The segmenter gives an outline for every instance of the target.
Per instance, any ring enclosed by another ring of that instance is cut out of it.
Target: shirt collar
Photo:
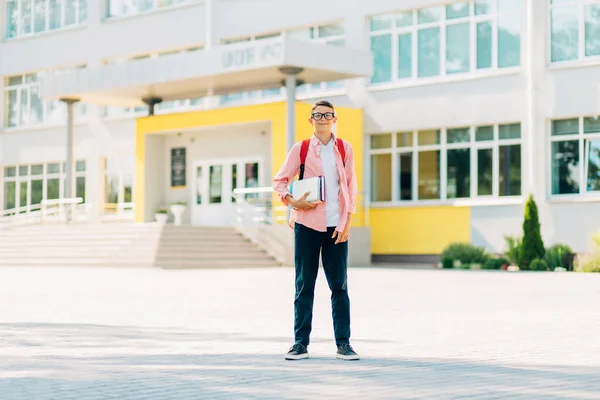
[[[314,133],[313,134],[310,140],[311,145],[314,146],[323,145],[319,139]],[[330,142],[333,141],[335,144],[336,137],[334,133],[333,132],[331,137]]]

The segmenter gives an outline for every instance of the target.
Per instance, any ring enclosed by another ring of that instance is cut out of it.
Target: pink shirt
[[[346,164],[344,165],[337,146],[334,146],[337,170],[340,182],[339,202],[340,206],[340,220],[335,230],[342,232],[348,219],[348,213],[354,214],[356,210],[357,186],[354,164],[353,149],[349,142],[343,140],[346,157]],[[290,194],[288,186],[292,179],[299,174],[300,166],[300,156],[301,142],[297,142],[291,149],[285,161],[273,179],[273,188],[285,205],[289,205],[285,197]],[[310,210],[292,210],[289,223],[292,228],[296,222],[312,229],[323,232],[327,231],[326,220],[326,212],[325,203],[320,203]],[[314,134],[311,138],[305,164],[304,179],[324,175],[320,153],[323,146],[320,140]],[[336,137],[332,134],[331,140],[335,141]]]

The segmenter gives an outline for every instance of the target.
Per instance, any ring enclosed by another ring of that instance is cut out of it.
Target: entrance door
[[[228,160],[194,162],[194,187],[192,203],[192,224],[208,226],[228,226],[233,225],[235,216],[235,200],[233,196],[233,190],[237,188],[249,188],[261,186],[260,175],[262,162],[257,159]]]

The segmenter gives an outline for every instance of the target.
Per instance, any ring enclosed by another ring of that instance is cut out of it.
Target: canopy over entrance
[[[370,51],[354,49],[285,38],[272,39],[218,46],[208,50],[170,55],[161,58],[131,61],[125,64],[83,69],[60,75],[50,76],[41,81],[42,97],[49,99],[73,98],[85,103],[121,106],[139,106],[153,98],[166,101],[280,87],[285,85],[284,80],[291,68],[297,79],[305,83],[311,83],[371,76],[372,70],[372,56]]]

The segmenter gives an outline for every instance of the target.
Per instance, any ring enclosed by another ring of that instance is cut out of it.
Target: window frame
[[[0,167],[1,171],[0,180],[3,189],[6,182],[16,182],[15,197],[15,208],[25,207],[21,212],[31,212],[31,207],[36,204],[31,204],[31,193],[32,181],[42,180],[42,200],[47,200],[48,190],[48,180],[53,179],[59,179],[59,200],[64,198],[66,174],[65,161],[51,161],[19,164],[3,165]],[[85,177],[85,191],[87,192],[87,159],[76,159],[73,165],[73,180],[74,190],[76,190],[76,179],[80,177]],[[21,205],[20,202],[21,183],[27,182],[27,205]],[[15,176],[11,177],[5,177],[5,169],[13,166],[16,170]],[[42,165],[42,173],[38,175],[32,175],[32,165]],[[52,173],[48,171],[48,164],[59,164],[59,172]],[[84,171],[77,171],[76,166],[78,162],[84,162]],[[20,176],[19,171],[20,167],[27,167],[27,175]],[[5,198],[6,193],[3,193],[0,206],[0,210],[4,210]],[[73,197],[77,194],[73,192]]]
[[[523,162],[524,142],[523,123],[518,121],[508,121],[500,123],[495,123],[471,125],[466,124],[442,128],[407,130],[401,130],[366,134],[367,154],[367,167],[366,176],[371,180],[371,156],[375,154],[392,154],[391,172],[392,180],[391,201],[371,201],[369,196],[370,207],[395,207],[448,204],[453,205],[459,205],[464,204],[471,205],[480,203],[485,204],[520,204],[524,197]],[[454,149],[470,149],[470,196],[461,198],[448,198],[447,188],[448,182],[448,150]],[[419,152],[429,150],[440,150],[440,199],[418,199],[418,165]],[[520,145],[521,159],[521,195],[500,196],[500,146]],[[478,195],[478,153],[479,149],[492,149],[492,195]],[[408,154],[412,154],[411,187],[412,200],[399,200],[400,188],[398,178],[400,173],[399,154]],[[418,145],[418,131],[440,130],[440,143],[432,145]],[[447,130],[468,128],[470,141],[461,143],[447,143]],[[520,124],[521,128],[520,139],[499,139],[499,126]],[[372,149],[370,140],[371,136],[392,134],[392,143],[390,148]],[[494,135],[492,140],[484,141],[476,141],[476,128],[492,126]],[[397,147],[397,137],[398,133],[412,133],[412,146]],[[369,193],[371,190],[371,182],[369,182]]]
[[[520,65],[508,67],[499,67],[499,38],[498,31],[500,18],[504,16],[519,15],[513,12],[500,12],[497,1],[495,4],[495,10],[487,14],[475,15],[475,0],[468,0],[469,6],[469,16],[447,19],[446,14],[446,6],[452,3],[441,3],[419,8],[399,10],[395,12],[368,16],[368,31],[369,47],[373,36],[392,35],[392,49],[391,60],[392,76],[390,81],[374,83],[369,79],[368,86],[369,90],[379,90],[394,87],[406,87],[418,85],[482,78],[483,77],[513,74],[521,71],[523,67],[523,49],[524,19],[519,17],[520,29]],[[469,23],[469,69],[467,72],[447,73],[447,27]],[[419,51],[418,42],[418,32],[424,29],[440,27],[440,73],[434,76],[424,77],[419,77],[418,64]],[[492,29],[492,52],[491,68],[477,68],[477,24],[490,21]],[[411,34],[411,76],[407,78],[399,78],[398,73],[399,68],[398,37],[406,34]],[[437,6],[443,7],[443,14],[440,21],[418,24],[418,11]],[[392,27],[387,29],[371,30],[370,23],[374,17],[383,17],[390,20]],[[413,24],[409,26],[396,27],[395,17],[402,12],[411,12]]]
[[[600,63],[600,55],[594,56],[585,56],[585,7],[591,5],[596,5],[600,6],[600,0],[570,0],[572,3],[551,4],[551,0],[546,0],[548,5],[547,9],[546,24],[546,40],[547,44],[546,53],[546,63],[549,68],[562,68],[571,66],[575,64],[595,64]],[[578,23],[578,35],[577,58],[572,60],[560,61],[552,61],[552,10],[559,8],[566,8],[569,7],[577,7]]]
[[[66,25],[66,0],[59,0],[60,16],[59,27],[54,29],[50,29],[50,0],[45,0],[45,20],[44,18],[45,28],[41,31],[35,32],[36,15],[35,8],[35,0],[7,0],[3,2],[4,12],[1,14],[5,17],[2,25],[4,29],[2,36],[6,41],[10,41],[40,35],[47,34],[68,29],[84,26],[88,24],[88,11],[86,11],[86,20],[81,19],[80,7],[82,2],[86,4],[86,10],[89,10],[89,0],[74,0],[75,6],[74,13],[75,23]],[[9,2],[17,5],[17,19],[16,34],[13,36],[8,36],[7,11]],[[24,2],[29,2],[31,5],[31,32],[27,33],[23,33],[22,28],[22,11]]]
[[[160,0],[153,0],[153,5],[151,8],[144,10],[140,10],[139,4],[140,0],[135,0],[136,4],[136,11],[132,13],[111,15],[110,12],[111,4],[110,6],[111,0],[103,0],[104,7],[103,18],[104,21],[108,22],[148,15],[149,14],[185,7],[193,5],[202,4],[204,0],[179,0],[179,2],[171,5],[163,6],[158,5]]]
[[[600,133],[584,133],[584,119],[592,117],[600,117],[600,115],[586,114],[586,115],[575,117],[564,117],[549,119],[547,129],[547,153],[548,155],[546,164],[547,186],[547,195],[550,200],[589,199],[600,200],[600,190],[596,191],[587,191],[587,178],[589,159],[589,154],[590,140],[600,140]],[[553,177],[552,164],[553,157],[552,152],[552,144],[555,142],[568,141],[578,140],[579,160],[578,172],[580,185],[578,193],[552,194],[552,181]],[[578,133],[567,135],[552,135],[552,122],[559,120],[568,120],[571,119],[578,119]]]
[[[64,110],[64,119],[60,122],[54,122],[49,119],[50,111],[62,106],[60,100],[47,100],[42,98],[40,92],[40,83],[42,77],[53,74],[58,74],[86,67],[85,65],[80,65],[69,69],[31,72],[18,75],[5,76],[2,94],[4,97],[4,110],[0,110],[4,115],[4,130],[14,130],[26,128],[51,126],[58,124],[63,124],[66,119],[66,107]],[[42,116],[39,122],[22,121],[22,104],[21,102],[23,90],[27,92],[27,111],[31,114],[31,92],[32,88],[38,90],[38,94],[42,107]],[[14,125],[9,125],[10,121],[8,109],[10,104],[8,100],[8,92],[16,91],[16,111],[18,122]],[[74,105],[74,118],[76,123],[86,120],[86,106],[80,102]],[[21,83],[10,85],[8,80],[21,77]]]

